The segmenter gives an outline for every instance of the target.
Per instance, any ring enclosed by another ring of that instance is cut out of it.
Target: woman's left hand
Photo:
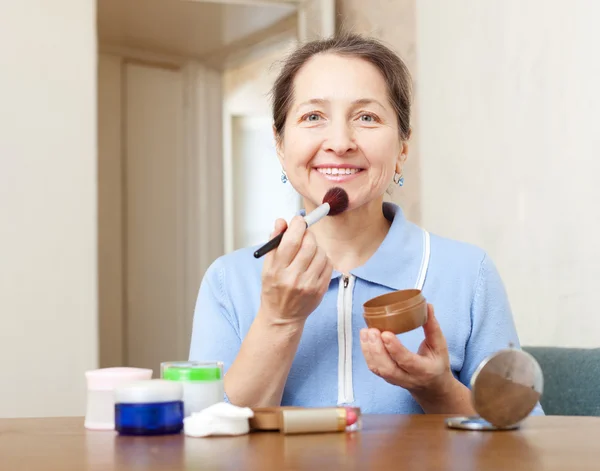
[[[392,332],[380,332],[376,329],[362,329],[360,333],[361,347],[369,369],[389,383],[399,386],[409,391],[425,412],[450,413],[473,413],[469,390],[453,376],[450,367],[449,355],[445,338],[434,314],[433,306],[429,304],[427,321],[423,326],[425,337],[416,354],[409,351]]]

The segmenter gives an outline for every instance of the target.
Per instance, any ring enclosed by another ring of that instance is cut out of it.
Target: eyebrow
[[[378,100],[370,98],[363,98],[352,101],[352,106],[361,105],[376,104],[385,109],[385,108]],[[329,102],[329,100],[325,99],[314,98],[299,104],[296,108],[296,110],[306,105],[323,105]]]

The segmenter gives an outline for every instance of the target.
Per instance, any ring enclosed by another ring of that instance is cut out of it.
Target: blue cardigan
[[[366,326],[362,313],[362,304],[371,298],[393,290],[421,287],[428,302],[434,305],[437,318],[447,341],[452,371],[457,379],[468,386],[475,369],[485,357],[512,344],[519,348],[519,342],[503,283],[493,263],[484,251],[472,245],[429,234],[416,225],[406,220],[399,206],[387,202],[382,204],[384,215],[392,222],[389,232],[375,254],[362,266],[351,271],[349,280],[334,270],[329,288],[318,308],[309,316],[283,392],[282,404],[313,407],[351,404],[361,408],[363,413],[424,413],[408,391],[388,383],[368,370],[360,346],[359,331]],[[208,268],[201,285],[194,316],[189,360],[218,360],[224,362],[225,372],[234,360],[259,308],[262,260],[253,258],[254,247],[248,247],[220,257]],[[416,352],[424,337],[422,328],[406,333],[398,337],[410,351]],[[543,414],[539,403],[533,414]]]

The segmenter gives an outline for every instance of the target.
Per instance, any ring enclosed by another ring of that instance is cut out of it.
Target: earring
[[[393,178],[394,183],[401,187],[404,185],[404,178],[403,173],[398,174],[396,172]]]
[[[281,177],[281,181],[284,185],[288,180],[287,176],[284,170],[282,170]]]

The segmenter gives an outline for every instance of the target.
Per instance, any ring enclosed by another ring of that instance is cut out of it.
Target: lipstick
[[[321,433],[326,432],[347,432],[361,429],[360,414],[360,409],[353,407],[303,408],[299,407],[275,407],[271,408],[253,408],[254,417],[250,419],[250,430],[277,431],[283,434]]]

